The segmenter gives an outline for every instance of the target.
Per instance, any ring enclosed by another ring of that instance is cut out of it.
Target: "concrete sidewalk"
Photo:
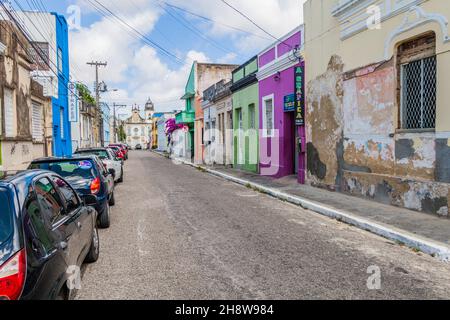
[[[187,162],[181,162],[204,170],[209,173],[259,191],[341,221],[401,243],[439,258],[444,261],[450,262],[450,219],[436,216],[396,207],[382,204],[376,202],[308,186],[298,184],[295,176],[286,177],[281,179],[274,179],[229,168],[200,166]]]

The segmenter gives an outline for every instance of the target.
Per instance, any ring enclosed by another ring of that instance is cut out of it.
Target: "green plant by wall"
[[[118,137],[119,141],[126,141],[127,136],[125,132],[125,130],[123,126],[124,125],[120,125],[118,129]]]
[[[79,95],[83,101],[89,104],[94,105],[96,104],[96,101],[94,97],[92,96],[90,91],[86,85],[79,83],[77,83],[76,87],[78,91]]]

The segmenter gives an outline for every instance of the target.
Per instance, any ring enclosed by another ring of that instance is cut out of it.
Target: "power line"
[[[188,14],[195,17],[203,19],[207,21],[219,24],[231,29],[244,33],[258,37],[262,39],[268,40],[272,40],[268,38],[254,33],[237,27],[232,26],[228,24],[215,20],[190,11],[174,5],[165,2],[166,5],[172,8],[179,10]]]
[[[158,28],[156,24],[153,27],[154,30],[161,35],[164,40],[170,45],[174,47],[178,46],[170,39],[169,38],[165,33]],[[142,11],[142,8],[137,5],[133,0],[128,0],[138,11]],[[117,10],[117,6],[115,6],[116,8]],[[113,3],[112,3],[113,5],[115,4]]]
[[[53,47],[49,39],[47,39],[45,35],[44,37],[43,31],[41,32],[40,28],[36,25],[28,14],[27,14],[18,1],[14,0],[14,1],[18,7],[23,13],[23,14],[28,20],[39,34],[48,44],[50,49],[52,49],[52,50],[56,57],[57,51],[55,47]],[[44,18],[42,17],[47,15],[40,15],[40,12],[36,12],[37,15],[36,20],[40,22],[44,21],[37,18]],[[53,25],[49,24],[45,24],[45,21],[44,24],[40,23],[41,26],[45,26],[50,27],[51,30]],[[28,0],[26,0],[31,10],[33,8]],[[26,26],[24,21],[22,19],[23,27],[29,30]],[[78,78],[74,72],[72,71],[76,78]],[[17,13],[16,16],[18,17]]]
[[[255,22],[248,16],[226,1],[224,0],[220,0],[229,7],[231,8],[242,16],[254,25],[259,29],[268,35],[272,38],[284,44],[290,48],[291,49],[293,49],[293,47],[285,42],[286,41],[283,41],[273,35],[260,26]]]
[[[220,50],[227,53],[234,53],[234,52],[226,48],[225,48],[219,44],[214,40],[210,38],[205,35],[189,22],[187,21],[181,16],[176,12],[173,13],[168,9],[159,3],[158,4],[159,8],[160,7],[168,14],[174,19],[186,28],[195,34],[199,37],[210,43],[215,47]]]
[[[35,46],[27,30],[24,30],[22,26],[18,22],[15,17],[10,10],[6,6],[3,1],[0,1],[1,6],[7,15],[9,19],[6,19],[0,10],[0,16],[5,20],[11,20],[17,28],[24,36],[35,51],[53,74],[59,79],[59,76],[52,68],[49,63],[50,62],[57,68],[57,67],[52,61],[47,62],[47,60],[41,49],[41,48]],[[64,81],[60,81],[58,83],[62,83],[64,87],[80,100],[81,100],[77,93],[72,91],[72,90]],[[17,38],[17,41],[24,51],[28,52],[28,48]],[[8,33],[13,37],[13,30],[9,31],[7,28],[0,24],[4,29]]]
[[[123,25],[132,30],[137,34],[143,39],[144,39],[146,43],[157,49],[163,53],[167,56],[173,59],[178,63],[184,65],[184,63],[180,58],[163,47],[151,39],[129,24],[103,4],[96,0],[93,0],[96,4],[102,8],[111,15]],[[100,11],[98,7],[90,0],[85,0],[88,1],[96,10]],[[103,11],[102,14],[104,14]]]

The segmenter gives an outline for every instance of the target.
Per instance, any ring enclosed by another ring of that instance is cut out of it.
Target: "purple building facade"
[[[260,160],[261,175],[277,178],[293,175],[298,175],[298,182],[305,183],[306,155],[304,118],[304,62],[299,59],[299,52],[303,42],[303,26],[292,31],[258,55],[259,71],[257,75],[259,86]]]

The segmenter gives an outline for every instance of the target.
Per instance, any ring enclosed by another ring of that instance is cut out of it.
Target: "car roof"
[[[19,171],[13,174],[8,174],[2,178],[0,178],[0,185],[11,184],[17,185],[18,184],[28,183],[29,182],[35,177],[45,173],[50,173],[50,171],[38,169],[35,169],[31,170]]]
[[[56,162],[60,162],[76,160],[96,160],[97,158],[97,156],[93,155],[75,155],[71,157],[51,157],[39,158],[32,161],[32,163],[41,163]]]
[[[105,147],[94,147],[92,148],[81,148],[76,150],[75,153],[79,152],[92,151],[105,151],[109,148]]]

